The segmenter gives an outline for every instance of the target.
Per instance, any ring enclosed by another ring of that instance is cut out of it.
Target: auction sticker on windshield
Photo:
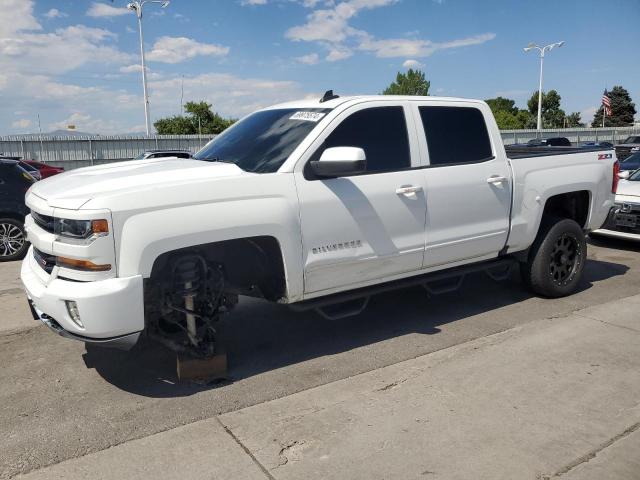
[[[317,122],[326,115],[325,113],[305,111],[298,111],[289,118],[291,120],[301,120],[306,121]]]

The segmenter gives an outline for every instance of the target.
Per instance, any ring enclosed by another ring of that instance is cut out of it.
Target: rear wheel
[[[524,283],[535,293],[547,297],[563,297],[575,292],[581,279],[587,253],[587,247],[584,233],[578,223],[570,219],[547,218],[543,221],[538,236],[531,249],[527,262],[521,264],[521,272]]]
[[[20,259],[24,257],[28,248],[23,222],[12,218],[0,218],[0,262],[10,261]]]

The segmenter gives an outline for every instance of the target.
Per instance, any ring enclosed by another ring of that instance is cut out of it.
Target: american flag
[[[606,116],[611,116],[612,113],[611,108],[611,102],[606,89],[605,90],[602,97],[602,104],[604,108],[604,112]]]

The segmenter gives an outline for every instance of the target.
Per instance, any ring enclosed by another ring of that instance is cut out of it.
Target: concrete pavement
[[[609,478],[636,478],[629,457],[640,458],[637,431],[628,424],[632,393],[637,397],[637,376],[624,370],[623,355],[628,355],[628,367],[637,366],[636,299],[617,301],[640,293],[640,249],[636,245],[609,242],[591,245],[582,290],[574,296],[554,301],[529,296],[516,281],[496,284],[479,275],[468,278],[460,292],[428,299],[419,288],[378,296],[361,316],[331,323],[313,314],[296,314],[281,306],[245,300],[224,324],[221,332],[231,353],[231,381],[220,385],[175,384],[174,359],[160,349],[145,348],[130,354],[94,349],[57,337],[31,319],[18,285],[18,263],[0,265],[0,431],[0,479],[25,473],[43,478],[59,474],[67,478],[120,478],[124,476],[174,478],[229,478],[262,477],[288,478],[302,471],[305,478],[322,478],[336,473],[314,456],[330,437],[321,436],[323,425],[342,420],[340,405],[329,404],[315,416],[300,408],[300,400],[312,402],[311,391],[322,397],[352,394],[355,399],[368,398],[372,411],[349,407],[354,414],[339,430],[352,443],[344,442],[328,463],[341,464],[351,444],[361,446],[354,423],[401,412],[422,406],[440,414],[425,435],[419,423],[404,426],[410,433],[393,431],[394,423],[372,423],[366,435],[388,435],[396,442],[411,433],[428,451],[415,450],[411,443],[400,452],[375,444],[378,460],[391,466],[396,479],[413,472],[411,461],[403,467],[399,459],[405,452],[427,458],[430,450],[441,452],[451,467],[467,455],[482,473],[486,465],[469,453],[476,433],[489,459],[494,456],[497,478],[503,478],[497,460],[505,461],[505,472],[513,473],[498,441],[506,432],[535,454],[520,454],[526,469],[514,478],[532,478],[529,473],[591,479],[603,471],[616,473]],[[527,381],[521,372],[536,372],[530,356],[551,356],[539,365],[550,386],[533,376],[535,404],[518,403],[511,413],[500,394],[514,390],[513,402],[520,402],[518,385],[526,391]],[[486,426],[495,415],[504,415],[504,424],[480,434],[466,410],[487,414]],[[433,361],[426,377],[396,378],[394,366],[419,371],[411,362]],[[548,352],[544,324],[558,329],[567,322],[577,322],[579,335],[569,335],[573,328],[548,331],[565,339]],[[359,447],[353,458],[353,476],[365,472],[363,464],[371,461]],[[590,409],[563,390],[579,387],[594,401]],[[536,408],[548,408],[556,424],[541,423]],[[603,393],[588,382],[595,375],[612,400],[603,402]],[[479,353],[502,351],[496,340],[508,336],[502,358]],[[552,451],[566,450],[566,455],[546,451],[539,445],[546,434]],[[440,468],[440,478],[456,478],[454,469]],[[517,436],[515,414],[519,411],[523,438]],[[377,396],[388,400],[405,391],[409,394],[385,405]],[[299,422],[284,415],[289,410],[299,411]],[[314,425],[319,437],[301,435]],[[419,382],[429,385],[430,374],[438,380],[422,391]],[[213,421],[218,417],[230,426],[227,431]],[[610,355],[617,361],[610,365],[600,359]],[[386,408],[381,415],[373,414],[376,405]],[[624,340],[608,330],[625,332]],[[436,470],[427,466],[421,478]],[[579,370],[589,360],[589,373]],[[523,356],[509,351],[517,345]],[[547,390],[553,398],[536,394]],[[565,437],[554,431],[569,429]],[[549,369],[556,360],[560,369]],[[597,362],[583,352],[598,356]],[[459,382],[447,384],[449,376]],[[445,411],[451,403],[455,412]],[[567,416],[554,415],[556,409]]]
[[[191,478],[360,479],[385,478],[502,479],[579,479],[638,480],[640,471],[640,294],[623,300],[578,311],[560,318],[544,319],[400,363],[239,410],[208,419],[38,470],[20,478],[31,479]]]

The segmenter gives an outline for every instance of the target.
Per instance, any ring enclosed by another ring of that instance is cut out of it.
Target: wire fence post
[[[92,142],[91,138],[88,139],[89,145],[89,153],[90,165],[93,166],[94,164],[94,159],[92,146]]]

